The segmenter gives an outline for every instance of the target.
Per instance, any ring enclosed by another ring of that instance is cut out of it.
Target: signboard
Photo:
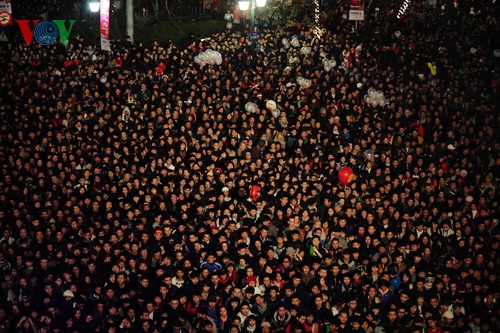
[[[0,0],[0,26],[7,26],[11,24],[12,22],[12,11],[11,0]]]
[[[349,12],[349,20],[356,21],[363,21],[364,19],[364,8],[363,6],[359,6],[351,5]]]
[[[104,51],[111,51],[110,45],[109,20],[110,4],[110,0],[100,0],[100,29],[101,49]]]
[[[248,35],[248,39],[253,42],[258,40],[259,38],[260,40],[260,32],[256,31],[258,32],[252,32]]]

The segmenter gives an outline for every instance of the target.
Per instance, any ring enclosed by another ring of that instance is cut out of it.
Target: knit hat
[[[256,284],[257,280],[256,277],[252,276],[250,278],[249,276],[246,280],[246,282],[247,286],[250,282],[255,282]]]

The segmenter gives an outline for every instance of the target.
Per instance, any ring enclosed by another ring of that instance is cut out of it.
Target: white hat
[[[286,256],[291,256],[295,255],[295,249],[292,247],[288,247],[286,251]]]
[[[222,188],[222,192],[227,191],[229,191],[229,188],[225,186]]]
[[[452,311],[448,310],[443,314],[443,316],[444,318],[449,319],[453,319],[454,317],[454,315]]]
[[[63,293],[63,297],[69,297],[74,298],[74,294],[71,290],[67,290]]]

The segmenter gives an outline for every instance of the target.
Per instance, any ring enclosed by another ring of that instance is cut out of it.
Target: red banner
[[[7,26],[11,24],[12,22],[12,11],[11,0],[0,0],[0,26]]]
[[[110,2],[110,0],[100,0],[100,33],[101,45],[101,49],[105,51],[111,51],[110,45],[109,24]]]

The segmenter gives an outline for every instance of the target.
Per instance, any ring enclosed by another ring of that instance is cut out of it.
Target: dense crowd
[[[499,330],[498,250],[500,245],[497,184],[500,177],[498,110],[499,59],[494,52],[498,45],[498,3],[489,1],[439,1],[436,7],[413,1],[402,19],[396,19],[397,7],[371,5],[357,31],[346,16],[348,7],[336,5],[320,35],[304,24],[263,29],[255,45],[238,32],[242,27],[180,46],[170,43],[115,45],[109,54],[73,35],[68,46],[26,46],[21,40],[2,44],[0,91],[0,332],[204,332],[208,333],[447,332],[489,333]],[[198,66],[193,57],[210,48],[222,54],[222,65]],[[364,97],[370,87],[382,91],[387,101],[385,106],[367,104]],[[355,177],[346,187],[339,182],[338,170],[344,166],[352,167]],[[265,104],[273,99],[280,113],[274,116]],[[258,105],[257,112],[248,112],[245,108],[247,101]],[[335,60],[336,65],[327,72],[323,59]],[[297,84],[298,76],[312,81],[309,87]],[[286,45],[295,34],[301,45]]]

